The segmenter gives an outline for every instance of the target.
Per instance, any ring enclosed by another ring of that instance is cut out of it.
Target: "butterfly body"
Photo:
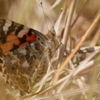
[[[10,21],[8,21],[0,19],[0,29],[1,27],[0,36],[0,46],[1,52],[0,54],[4,62],[3,64],[2,71],[3,74],[6,80],[6,84],[7,82],[9,85],[14,87],[18,89],[24,94],[32,92],[34,84],[35,84],[46,74],[48,66],[49,66],[50,59],[52,58],[54,53],[56,50],[56,43],[57,42],[53,41],[52,36],[46,36],[39,32],[33,29],[27,27],[23,25]],[[52,38],[49,38],[50,37]]]

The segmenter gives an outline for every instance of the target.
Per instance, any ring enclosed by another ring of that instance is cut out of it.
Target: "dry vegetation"
[[[6,5],[4,6],[0,6],[1,7],[0,12],[0,17],[12,20],[21,23],[37,30],[45,34],[49,31],[53,25],[60,45],[58,49],[57,48],[57,53],[54,58],[50,63],[50,66],[47,73],[40,82],[35,85],[33,90],[34,92],[33,93],[26,96],[20,98],[20,100],[100,100],[100,82],[99,84],[100,78],[100,63],[99,65],[100,59],[100,52],[99,54],[100,48],[100,39],[99,41],[100,35],[100,31],[99,27],[100,23],[100,0],[41,0],[42,1],[42,5],[40,4],[40,0],[0,0],[0,5]],[[5,84],[4,80],[1,74],[0,79],[0,99],[3,100],[19,100],[19,97],[17,97],[17,91],[12,89]]]

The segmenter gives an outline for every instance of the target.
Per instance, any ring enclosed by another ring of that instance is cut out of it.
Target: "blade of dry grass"
[[[56,0],[52,6],[51,5],[51,9],[53,9],[62,1],[60,0]]]
[[[95,46],[97,43],[100,37],[100,28],[99,28],[94,37],[93,38],[93,39],[90,44],[90,46]]]
[[[75,48],[69,55],[67,58],[62,64],[55,74],[55,76],[54,76],[52,85],[54,85],[57,81],[61,72],[68,63],[73,57],[78,50],[81,46],[85,40],[88,36],[89,35],[90,35],[97,25],[100,19],[100,14],[99,14],[94,21],[87,31],[83,36],[80,41]]]
[[[62,40],[62,44],[60,50],[59,59],[60,57],[58,67],[61,65],[63,58],[64,53],[66,46],[68,37],[70,30],[71,22],[74,10],[76,2],[76,0],[73,0],[70,7],[67,21],[65,27],[63,38]],[[65,20],[66,20],[66,19],[65,18]]]
[[[53,100],[58,99],[63,96],[63,97],[67,97],[74,96],[82,93],[79,91],[88,92],[89,90],[89,86],[88,85],[84,87],[80,89],[81,88],[79,88],[72,90],[69,91],[69,90],[59,93],[58,93],[53,96],[39,96],[34,98],[32,97],[27,100]],[[100,90],[100,84],[99,83],[95,83],[97,84],[94,84],[94,91],[98,90],[99,88]],[[26,100],[28,99],[23,99]]]
[[[84,5],[81,9],[79,13],[71,25],[71,27],[73,27],[78,19],[79,17],[82,13],[86,7],[88,3],[90,0],[87,0]]]
[[[97,75],[99,71],[97,66],[99,65],[100,57],[99,55],[97,62],[96,60],[95,64],[95,68],[94,66],[93,70],[92,74],[93,73],[91,77],[90,84],[89,92],[88,97],[88,99],[86,100],[91,100],[93,98],[94,92],[94,84],[95,84],[97,79]]]

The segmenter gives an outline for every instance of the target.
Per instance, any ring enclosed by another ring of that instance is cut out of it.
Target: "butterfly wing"
[[[0,36],[0,45],[2,52],[4,55],[8,55],[10,52],[15,50],[21,47],[28,45],[33,42],[38,41],[40,40],[38,39],[47,40],[47,37],[39,32],[33,29],[29,28],[28,27],[21,24],[10,21],[4,20],[5,19],[0,19],[0,23],[1,21],[0,26],[1,26],[0,29],[1,27]]]
[[[27,27],[23,25],[10,21],[0,19],[0,24],[1,28],[0,33],[0,46],[2,54],[2,56],[4,63],[2,68],[2,72],[6,79],[6,83],[7,83],[12,86],[17,88],[21,91],[19,92],[25,93],[23,94],[29,93],[32,91],[34,84],[38,82],[45,74],[49,65],[50,57],[52,56],[50,56],[52,52],[51,48],[51,43],[48,38],[48,37],[37,31],[33,29]]]

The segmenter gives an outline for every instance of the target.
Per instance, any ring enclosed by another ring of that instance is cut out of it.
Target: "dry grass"
[[[99,26],[100,24],[100,13],[99,15],[100,9],[100,4],[98,0],[82,0],[82,2],[79,1],[81,0],[59,0],[55,0],[55,3],[53,0],[47,1],[49,0],[43,0],[42,3],[43,5],[40,4],[39,0],[30,0],[26,1],[16,0],[9,4],[12,6],[6,6],[9,8],[9,12],[6,17],[7,18],[18,22],[21,23],[38,30],[45,34],[46,34],[51,27],[55,24],[54,28],[57,33],[57,38],[59,42],[61,44],[58,49],[56,57],[51,61],[52,63],[52,68],[48,68],[48,72],[47,73],[40,82],[35,85],[33,90],[34,92],[33,93],[26,96],[20,98],[20,100],[100,100],[100,82],[99,84],[100,76],[100,63],[99,65],[100,59],[100,52],[99,54],[100,48],[100,40],[99,42],[100,32]],[[5,97],[1,100],[19,100],[19,98],[15,95],[16,91],[12,90],[6,84],[4,85],[0,85],[3,89],[1,89],[0,93],[0,97]],[[2,77],[1,76],[0,84],[4,84]],[[5,89],[9,89],[8,93]],[[44,13],[45,11],[45,17],[44,15],[43,11]],[[94,48],[89,48],[91,46]],[[63,8],[62,12],[61,8]],[[80,53],[79,51],[80,49],[81,51]],[[84,53],[82,53],[83,50]],[[0,16],[3,17],[5,16]]]

